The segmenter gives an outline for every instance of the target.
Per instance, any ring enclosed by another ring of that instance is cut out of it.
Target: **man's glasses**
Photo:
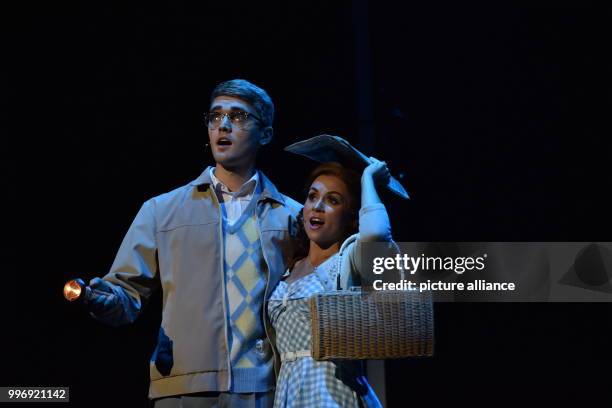
[[[228,117],[232,125],[237,127],[243,130],[251,121],[251,119],[255,120],[261,123],[264,123],[260,118],[255,115],[251,113],[240,110],[234,110],[227,113],[220,112],[216,111],[211,111],[205,114],[204,115],[204,120],[209,129],[217,129],[221,124],[226,116]]]

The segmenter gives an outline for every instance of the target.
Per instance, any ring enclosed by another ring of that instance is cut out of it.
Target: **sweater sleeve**
[[[359,242],[387,242],[391,240],[391,228],[389,218],[384,204],[380,203],[376,203],[361,208],[359,212]]]
[[[359,233],[351,238],[343,245],[341,270],[340,285],[341,289],[347,289],[351,287],[360,285],[363,280],[362,276],[373,272],[368,267],[368,265],[362,265],[361,258],[361,251],[364,243],[373,242],[387,243],[388,250],[394,250],[395,246],[392,239],[390,221],[384,204],[380,203],[376,203],[361,208],[359,215]]]

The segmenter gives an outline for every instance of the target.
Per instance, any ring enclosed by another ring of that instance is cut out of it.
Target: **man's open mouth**
[[[217,140],[217,145],[222,146],[228,146],[232,145],[232,141],[227,138],[221,138]]]

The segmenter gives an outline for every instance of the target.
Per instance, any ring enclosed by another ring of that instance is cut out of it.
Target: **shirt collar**
[[[218,191],[232,195],[236,197],[246,196],[250,195],[254,193],[258,184],[259,178],[258,171],[256,170],[253,176],[247,181],[243,184],[237,192],[231,192],[227,186],[220,180],[215,176],[214,171],[215,167],[210,167],[210,176],[214,189]]]
[[[282,204],[286,205],[283,195],[279,192],[271,181],[266,177],[264,173],[258,170],[259,184],[260,186],[261,194],[259,200],[263,200],[270,199]],[[205,191],[212,182],[210,169],[213,167],[209,166],[202,173],[198,178],[190,182],[190,184],[198,189],[198,191]]]

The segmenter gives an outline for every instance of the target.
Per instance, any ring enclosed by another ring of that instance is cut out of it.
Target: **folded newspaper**
[[[327,162],[334,161],[361,171],[369,164],[369,157],[362,153],[341,137],[324,134],[289,145],[283,150],[293,153],[298,154],[319,162]],[[405,199],[409,199],[409,195],[397,179],[391,176],[386,187],[387,189]]]

